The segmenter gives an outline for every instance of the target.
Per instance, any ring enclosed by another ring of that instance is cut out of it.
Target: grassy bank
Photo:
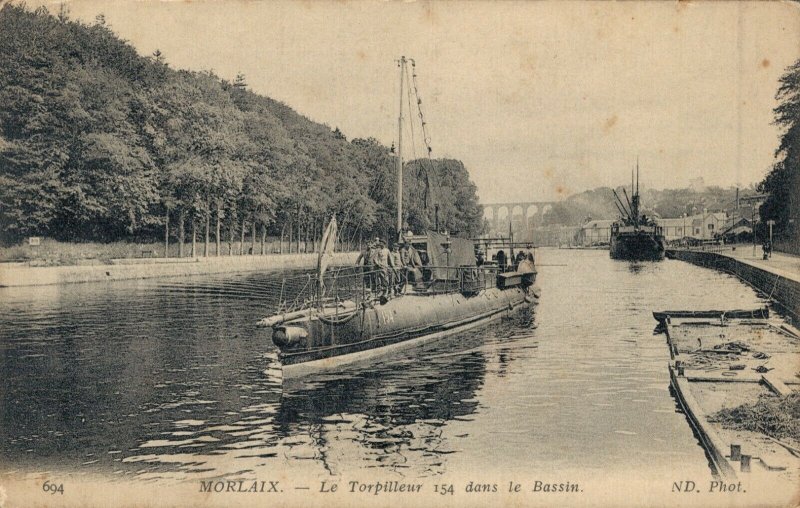
[[[179,257],[180,249],[178,243],[170,243],[168,256],[165,256],[165,243],[114,242],[110,243],[76,243],[60,242],[44,238],[37,247],[26,244],[0,248],[0,262],[24,262],[30,266],[63,266],[89,264],[110,264],[112,259],[162,258],[166,257],[173,258]],[[268,238],[264,245],[264,254],[293,253],[313,252],[316,245],[309,242],[307,246],[302,242],[292,242],[291,247],[287,241],[281,242],[279,238]],[[260,242],[256,242],[254,249],[252,243],[245,241],[243,250],[239,241],[230,245],[226,242],[221,244],[220,256],[247,254],[253,253],[257,255],[262,253]],[[182,257],[192,257],[192,243],[185,243]],[[197,242],[195,257],[202,257],[204,253],[204,242]],[[210,242],[208,256],[217,256],[215,244]],[[341,250],[353,250],[348,246],[343,246]]]

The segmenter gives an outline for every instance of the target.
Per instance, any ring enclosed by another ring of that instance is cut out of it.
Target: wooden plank
[[[765,373],[761,377],[764,382],[772,391],[781,396],[786,396],[790,394],[792,390],[784,383],[773,374]]]
[[[795,338],[800,338],[800,331],[799,331],[794,327],[790,325],[782,324],[781,324],[780,328]]]
[[[684,411],[690,424],[694,429],[716,470],[718,475],[725,480],[731,480],[736,479],[735,470],[725,456],[725,445],[708,422],[698,403],[692,395],[688,380],[677,376],[673,368],[669,365],[670,380],[679,402]]]
[[[762,308],[754,309],[711,310],[679,310],[653,311],[653,317],[658,321],[663,321],[669,318],[719,318],[724,315],[727,319],[740,318],[769,318],[769,310],[766,306]]]
[[[760,383],[762,380],[761,375],[753,372],[744,371],[740,370],[736,371],[726,370],[710,371],[695,369],[687,369],[685,371],[685,376],[689,381],[708,382],[741,382]]]
[[[774,373],[764,375],[742,371],[717,371],[720,373],[690,369],[686,369],[684,377],[691,382],[712,382],[735,383],[757,383],[766,382],[763,377],[767,375],[791,391],[787,386],[800,384],[800,380],[781,380],[776,377]],[[723,372],[735,372],[736,376],[725,376],[721,374]]]

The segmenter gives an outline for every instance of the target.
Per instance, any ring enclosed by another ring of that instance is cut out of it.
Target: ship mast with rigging
[[[397,163],[396,174],[397,184],[397,234],[402,235],[403,218],[402,211],[403,187],[403,170],[402,147],[403,113],[403,90],[404,78],[406,71],[407,60],[405,56],[401,56],[397,63],[400,70],[400,82],[398,128]]]
[[[426,157],[417,157],[416,150],[415,130],[413,122],[409,122],[411,141],[412,156],[419,166],[417,176],[423,177],[424,187],[423,201],[425,209],[429,211],[429,198],[432,182],[435,187],[436,177],[432,160],[432,150],[422,107],[422,100],[420,96],[417,83],[416,64],[414,59],[402,56],[396,61],[400,71],[398,130],[396,161],[396,187],[397,213],[396,224],[398,235],[402,234],[404,222],[403,209],[403,144],[404,100],[408,101],[408,114],[411,115],[413,110],[412,99],[416,104],[416,113],[421,124],[421,140],[426,151]],[[435,205],[438,225],[438,205]],[[412,71],[409,74],[409,63]]]

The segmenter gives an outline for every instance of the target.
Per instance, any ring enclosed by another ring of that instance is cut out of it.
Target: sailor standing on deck
[[[419,254],[416,250],[410,243],[408,239],[404,239],[402,249],[400,250],[401,264],[405,270],[407,282],[412,282],[418,285],[422,280],[422,275],[421,268],[423,265]]]
[[[391,264],[389,251],[384,240],[379,240],[377,245],[372,251],[372,256],[371,256],[373,268],[375,270],[376,290],[382,298],[388,297],[389,283],[388,274]]]
[[[399,245],[395,242],[392,247],[390,255],[390,260],[392,268],[390,270],[392,294],[397,295],[401,293],[404,282],[403,264],[399,250]]]
[[[519,265],[523,260],[527,258],[526,253],[525,251],[521,250],[517,253],[513,263],[515,272],[517,270]]]
[[[375,242],[370,240],[366,245],[356,260],[356,266],[362,266],[363,277],[365,286],[374,291],[373,275],[371,272],[373,271],[372,256],[372,252],[375,246]]]
[[[496,260],[498,268],[499,273],[502,273],[506,271],[507,267],[506,254],[503,250],[499,250],[496,255]]]
[[[525,257],[533,263],[535,263],[535,257],[534,250],[531,244],[527,244],[525,253],[526,255]]]

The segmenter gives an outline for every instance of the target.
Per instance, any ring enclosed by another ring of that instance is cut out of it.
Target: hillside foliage
[[[31,12],[23,6],[7,5],[0,10],[0,239],[9,244],[28,236],[44,236],[66,241],[154,240],[168,235],[182,239],[191,232],[199,238],[231,242],[247,236],[286,235],[319,237],[326,221],[336,214],[343,238],[393,235],[395,226],[395,158],[389,149],[372,138],[347,140],[340,131],[307,119],[284,104],[249,90],[244,74],[229,82],[209,71],[197,72],[172,69],[161,52],[145,57],[113,33],[101,15],[92,25],[69,19],[66,9],[53,16],[43,7]],[[466,235],[478,234],[482,223],[475,189],[463,164],[449,159],[407,163],[408,222],[417,228],[432,224],[435,203],[451,232]],[[436,180],[444,186],[436,191],[426,184]],[[423,190],[426,198],[435,195],[438,202],[415,195]]]
[[[795,242],[795,247],[800,249],[800,60],[798,60],[782,75],[776,98],[780,103],[774,110],[776,124],[784,130],[775,155],[777,160],[770,172],[759,185],[759,190],[769,194],[760,211],[764,220],[775,220],[775,235]]]

